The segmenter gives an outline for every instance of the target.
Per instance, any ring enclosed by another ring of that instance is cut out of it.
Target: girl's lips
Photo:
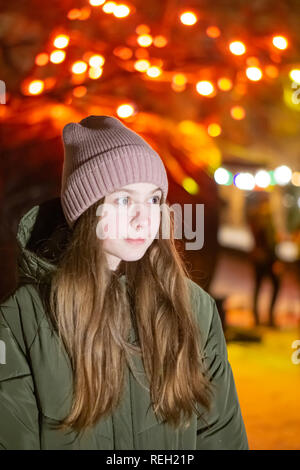
[[[145,239],[131,239],[127,238],[129,239],[125,239],[126,242],[134,245],[139,245],[144,243],[145,241]]]

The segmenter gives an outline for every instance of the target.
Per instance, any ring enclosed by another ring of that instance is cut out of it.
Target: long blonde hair
[[[59,429],[71,428],[77,431],[82,431],[96,424],[98,420],[111,414],[119,404],[124,384],[124,369],[126,364],[132,369],[131,354],[141,355],[146,375],[150,385],[149,392],[155,413],[176,429],[182,424],[187,427],[194,411],[200,417],[196,402],[210,410],[211,383],[201,365],[201,335],[191,303],[191,294],[187,282],[189,275],[174,239],[174,219],[168,205],[164,203],[158,237],[154,240],[140,260],[131,262],[121,261],[116,271],[109,270],[101,239],[97,237],[96,227],[100,217],[96,217],[96,208],[104,202],[104,197],[84,212],[77,221],[51,280],[48,302],[50,314],[71,361],[73,373],[73,398],[70,412],[59,424]],[[131,327],[135,331],[139,345],[131,344],[129,337]],[[166,224],[170,229],[170,237],[162,238],[162,231]],[[126,288],[120,281],[121,274],[125,274]],[[183,412],[184,422],[180,423]]]

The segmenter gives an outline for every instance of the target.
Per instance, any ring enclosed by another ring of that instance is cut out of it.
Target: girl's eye
[[[121,201],[124,200],[128,200],[128,197],[127,197],[123,196],[125,197],[120,197],[115,200],[119,203],[120,199]],[[126,204],[120,203],[120,205],[128,205]]]
[[[160,203],[160,198],[161,200],[160,196],[153,196],[152,199],[155,199],[155,197],[157,202],[155,203],[158,204]]]
[[[116,199],[117,203],[122,206],[124,206],[128,205],[128,202],[129,197],[128,197],[122,196],[124,197],[120,197]],[[160,200],[161,200],[160,196],[154,196],[150,199],[156,199],[155,205],[156,204],[160,204]],[[123,203],[123,202],[120,203],[119,201],[123,201],[126,200],[127,202],[127,203]]]

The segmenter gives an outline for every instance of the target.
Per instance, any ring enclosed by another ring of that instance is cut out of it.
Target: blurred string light
[[[162,48],[166,46],[168,42],[166,37],[162,35],[156,35],[153,40],[153,44],[155,47]]]
[[[54,39],[53,44],[55,47],[59,49],[67,47],[69,43],[69,37],[66,35],[63,34],[59,35]]]
[[[135,70],[139,71],[140,72],[145,72],[149,69],[150,65],[150,62],[148,60],[144,60],[143,59],[135,61],[134,66]]]
[[[88,74],[89,78],[93,79],[97,79],[101,77],[103,73],[103,69],[99,67],[90,67],[88,71]]]
[[[65,59],[66,55],[65,51],[59,50],[54,50],[50,55],[50,62],[57,64],[62,63]]]
[[[262,77],[262,72],[260,68],[253,66],[252,67],[248,67],[246,70],[246,74],[249,80],[254,81],[259,81]]]
[[[90,5],[95,7],[100,6],[102,6],[102,11],[107,14],[111,14],[120,19],[125,18],[130,14],[131,10],[129,6],[125,4],[118,4],[114,1],[110,1],[106,2],[102,0],[90,0]]]
[[[197,22],[197,18],[196,14],[190,11],[186,11],[180,15],[180,21],[185,25],[189,26],[193,25]]]
[[[116,6],[113,13],[115,17],[120,18],[124,18],[128,16],[130,12],[130,8],[126,5],[122,4],[120,4]]]
[[[290,78],[295,82],[298,84],[300,84],[300,69],[292,69],[289,74]]]
[[[191,194],[197,194],[199,191],[199,187],[197,183],[193,178],[189,177],[185,177],[182,181],[182,185],[187,192]]]
[[[215,172],[214,174],[214,178],[218,185],[219,184],[224,185],[228,185],[232,184],[233,180],[233,176],[231,172],[226,169],[222,167],[219,167]]]
[[[284,165],[277,167],[274,171],[274,176],[276,181],[279,185],[283,186],[287,184],[291,181],[292,177],[292,173],[291,169],[287,166],[285,165]]]
[[[212,123],[208,125],[207,130],[208,134],[212,137],[216,137],[220,135],[222,131],[221,126],[217,123]]]
[[[220,29],[216,26],[209,26],[208,28],[207,26],[206,32],[207,36],[211,38],[218,38],[221,34],[221,33]]]
[[[231,79],[226,77],[222,77],[218,80],[217,84],[220,90],[224,91],[228,91],[232,89],[233,84]]]
[[[139,35],[146,34],[150,33],[150,27],[148,25],[144,24],[141,24],[136,27],[135,32]]]
[[[255,179],[253,175],[251,173],[247,172],[242,172],[238,173],[234,176],[233,181],[234,185],[240,189],[245,190],[250,190],[254,189],[255,185]]]
[[[271,183],[271,177],[269,173],[265,170],[259,170],[255,175],[255,182],[257,186],[261,188],[265,188],[269,186]]]
[[[213,84],[209,81],[203,80],[196,83],[196,89],[199,94],[205,96],[211,96],[214,92],[215,90]]]
[[[300,187],[300,172],[298,171],[294,171],[296,172],[293,172],[292,176],[291,181],[294,186],[296,186]]]
[[[89,59],[89,65],[92,67],[101,67],[103,66],[105,62],[105,58],[101,55],[97,54],[98,55],[92,55]]]
[[[86,95],[87,91],[87,88],[84,86],[78,86],[73,89],[73,94],[76,98],[80,98]]]
[[[176,70],[171,73],[162,69],[162,65],[152,60],[148,51],[149,47],[164,48],[168,43],[168,38],[161,34],[152,35],[149,25],[142,23],[135,26],[136,44],[129,41],[130,47],[124,46],[117,46],[112,53],[124,61],[131,61],[134,54],[136,59],[127,69],[140,72],[152,79],[169,83],[171,88],[175,92],[183,92],[188,84],[194,84],[199,95],[210,98],[215,96],[218,91],[227,92],[233,89],[233,93],[241,94],[242,88],[246,91],[246,83],[240,83],[238,74],[235,81],[230,77],[220,75],[212,80],[204,78],[199,81],[196,73],[186,75]],[[271,63],[261,66],[258,53],[247,57],[247,44],[241,40],[229,40],[227,46],[230,53],[236,56],[245,56],[245,74],[250,81],[260,81],[264,75],[270,79],[278,78],[279,73],[278,67]],[[118,21],[126,17],[135,10],[135,8],[122,2],[99,0],[88,0],[88,6],[70,9],[67,13],[67,18],[72,21],[77,20],[85,20],[91,15],[91,11],[99,7],[104,14],[113,14]],[[89,60],[83,57],[70,64],[71,77],[70,82],[78,85],[86,79],[97,79],[102,76],[105,57],[95,51],[94,57]],[[63,49],[67,48],[71,41],[70,36],[67,31],[51,38],[51,43],[56,49],[50,52],[40,52],[35,59],[35,64],[40,67],[45,66],[49,63],[59,64],[66,59],[66,53]],[[189,9],[178,11],[179,21],[185,26],[193,26],[198,22],[201,15],[197,10]],[[271,38],[271,44],[275,49],[283,51],[289,47],[289,41],[284,35],[274,34]],[[237,121],[246,118],[246,112],[243,106],[235,105],[230,108],[230,116]],[[221,36],[220,27],[216,24],[210,24],[203,29],[208,38],[216,39]],[[31,82],[41,83],[32,86],[30,94],[39,94],[48,89],[45,85],[45,80],[38,80],[38,77],[31,77]],[[217,137],[223,131],[217,122],[209,125],[206,130],[211,137]],[[290,78],[300,85],[300,69],[293,68],[290,72]],[[270,55],[271,62],[278,62],[278,52]],[[28,86],[21,85],[23,91],[25,88],[28,95]],[[75,34],[74,42],[78,41]]]
[[[151,35],[147,34],[143,34],[139,36],[138,36],[137,40],[138,44],[142,47],[148,47],[152,45],[153,39]]]
[[[288,39],[282,36],[275,36],[272,38],[272,42],[274,46],[278,49],[283,50],[287,49],[288,45]]]
[[[278,67],[277,67],[273,65],[267,65],[264,70],[265,70],[265,74],[270,78],[277,78],[279,74]]]
[[[39,66],[45,66],[49,61],[49,55],[46,53],[40,53],[36,56],[35,60],[35,64]]]
[[[113,14],[116,6],[117,5],[116,3],[112,1],[110,1],[106,2],[103,6],[102,9],[104,12],[105,13],[109,14]]]
[[[155,66],[151,66],[146,70],[146,74],[150,77],[154,78],[158,77],[162,74],[162,70],[159,67]]]
[[[241,106],[238,105],[236,106],[231,107],[230,112],[231,115],[233,119],[237,120],[241,120],[245,118],[246,114],[245,109]]]
[[[41,93],[44,89],[44,82],[41,80],[32,80],[28,85],[27,93],[33,95],[37,95]]]
[[[293,172],[287,165],[282,165],[272,170],[259,170],[254,175],[249,172],[239,172],[233,175],[230,171],[223,167],[217,168],[214,173],[214,178],[217,184],[224,185],[230,185],[233,183],[237,188],[245,190],[252,190],[256,187],[262,189],[267,188],[276,184],[284,186],[290,183],[296,186],[300,186],[300,172],[298,171]]]
[[[122,118],[127,118],[135,114],[135,108],[132,104],[124,103],[118,107],[116,111],[118,116]]]
[[[246,47],[244,43],[240,41],[234,41],[229,44],[229,48],[232,54],[237,55],[243,55],[246,51]]]
[[[104,4],[106,0],[89,0],[89,4],[92,6],[100,6]]]
[[[75,62],[74,62],[71,69],[74,74],[80,74],[84,73],[87,69],[88,66],[87,66],[86,62],[82,61],[77,61]]]

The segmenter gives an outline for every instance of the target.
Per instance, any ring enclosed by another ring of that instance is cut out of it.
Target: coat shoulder
[[[198,284],[189,278],[187,278],[187,282],[190,290],[191,296],[191,301],[192,307],[196,317],[197,322],[199,326],[202,338],[204,342],[207,340],[212,322],[214,312],[215,304],[215,299],[206,291]]]
[[[37,288],[34,284],[26,284],[20,286],[6,298],[1,301],[0,306],[0,325],[5,326],[10,328],[16,340],[24,353],[29,350],[35,337],[41,322],[45,321],[46,316],[41,297]]]

